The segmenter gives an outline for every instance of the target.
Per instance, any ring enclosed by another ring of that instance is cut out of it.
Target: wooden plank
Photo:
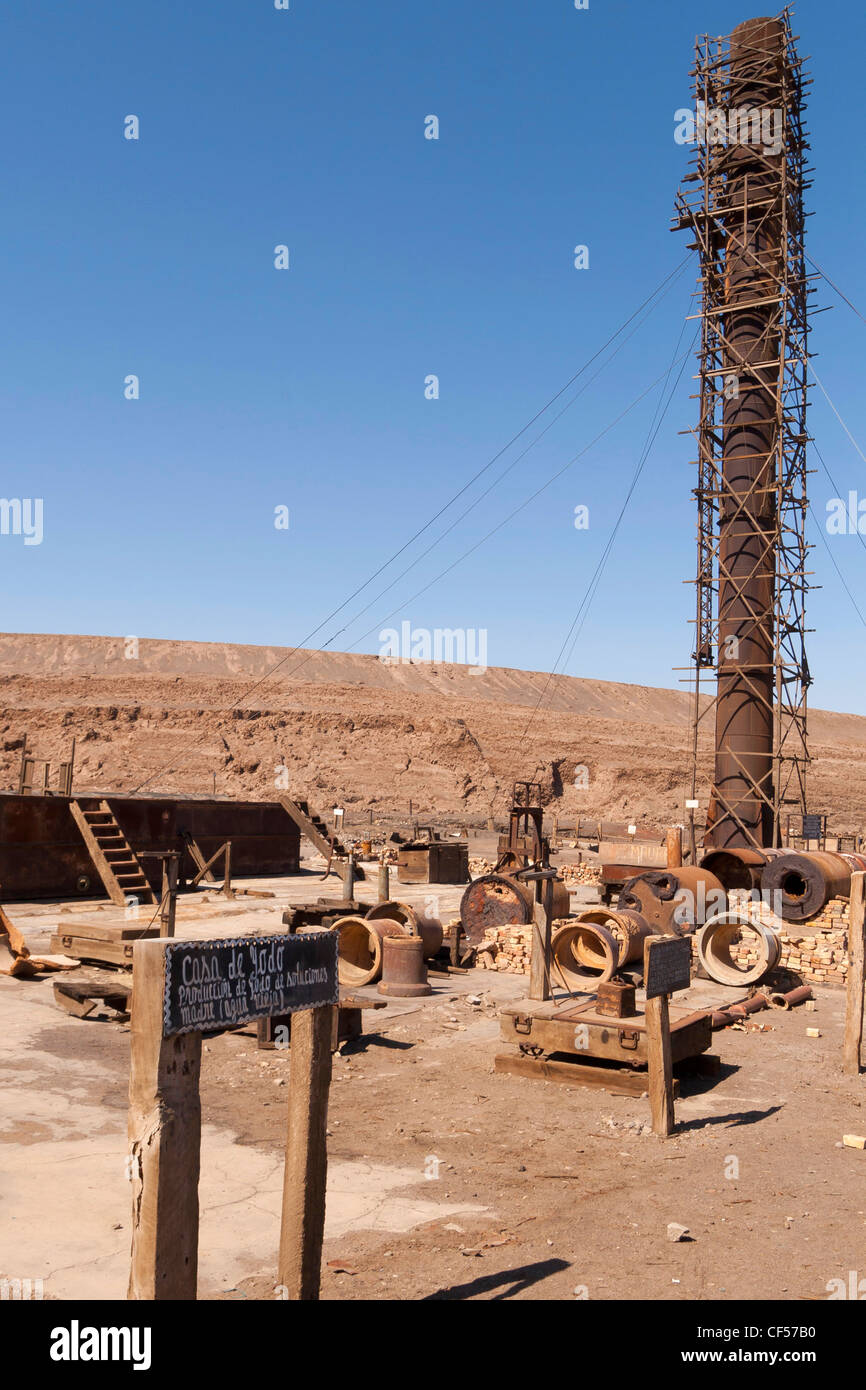
[[[159,927],[137,924],[134,920],[98,923],[80,920],[70,913],[68,923],[57,925],[56,930],[58,935],[71,934],[80,939],[91,939],[95,941],[107,941],[119,943],[125,941],[135,941],[159,936]],[[149,917],[142,912],[142,922],[149,922]]]
[[[843,1052],[843,1069],[846,1074],[859,1075],[861,1068],[861,1057],[864,1008],[864,958],[866,954],[866,874],[859,872],[851,875],[848,940],[849,944],[849,965],[847,981],[846,1019]]]
[[[530,980],[528,998],[534,1001],[546,1001],[551,998],[550,977],[551,939],[552,924],[545,906],[536,902],[533,909],[533,927],[530,968]]]
[[[215,883],[216,880],[200,848],[191,833],[187,832],[184,836],[184,842],[198,872],[192,884],[203,880],[209,883]]]
[[[493,1067],[497,1073],[519,1076],[537,1080],[545,1080],[562,1084],[606,1090],[610,1093],[639,1098],[647,1089],[647,1079],[645,1073],[633,1073],[600,1067],[595,1067],[590,1064],[539,1059],[517,1054],[496,1054]],[[674,1079],[674,1090],[677,1095],[679,1083]]]
[[[673,1095],[672,1055],[668,1000],[665,994],[648,999],[646,1005],[647,1037],[647,1057],[649,1080],[649,1094],[653,1131],[662,1137],[669,1137],[675,1126]]]
[[[195,1300],[196,1294],[199,1207],[198,1190],[200,1158],[201,1110],[199,1092],[201,1033],[186,1033],[163,1039],[166,941],[137,942],[134,949],[134,983],[130,1026],[129,1154],[132,1188],[132,1251],[128,1298],[134,1300]]]
[[[295,1013],[292,1023],[288,1116],[288,1129],[278,1267],[278,1280],[284,1299],[313,1301],[319,1298],[325,1207],[327,1163],[327,1109],[332,1066],[331,1043],[334,1011],[332,1005]]]

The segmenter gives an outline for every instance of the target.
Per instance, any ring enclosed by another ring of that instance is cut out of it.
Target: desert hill
[[[35,755],[59,763],[76,737],[76,787],[80,791],[129,791],[211,793],[267,799],[279,785],[321,807],[340,799],[354,822],[370,809],[380,819],[406,818],[410,800],[416,817],[480,822],[493,812],[501,816],[515,778],[541,777],[551,806],[567,821],[576,815],[645,821],[659,826],[682,817],[689,773],[689,698],[686,692],[494,667],[473,675],[466,666],[415,662],[391,665],[369,655],[191,642],[76,636],[0,634],[0,788],[15,788],[24,733]],[[813,710],[810,718],[812,765],[810,807],[829,813],[834,829],[851,832],[866,827],[866,717]],[[702,795],[706,796],[710,770],[710,721],[701,742]],[[575,786],[575,768],[587,768],[588,786]]]

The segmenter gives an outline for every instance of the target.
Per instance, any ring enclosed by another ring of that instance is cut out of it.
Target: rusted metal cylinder
[[[619,910],[630,909],[640,912],[656,933],[663,935],[685,935],[704,923],[707,917],[723,910],[727,905],[725,891],[719,879],[706,868],[693,866],[683,866],[673,869],[647,871],[626,881],[618,901]]]
[[[371,983],[378,979],[382,969],[382,941],[387,938],[407,936],[407,929],[404,924],[391,920],[370,921],[358,916],[347,916],[336,921],[332,928],[338,935],[338,978],[341,985],[356,987]]]
[[[533,921],[535,898],[534,886],[509,874],[494,873],[474,879],[466,889],[461,900],[460,913],[464,934],[471,945],[480,944],[486,929],[511,925],[525,925]],[[556,920],[569,916],[570,904],[568,889],[560,880],[552,880],[553,907],[552,918]]]
[[[384,938],[382,945],[383,960],[382,969],[382,978],[378,986],[378,993],[396,997],[416,997],[433,993],[427,979],[427,969],[424,959],[424,947],[421,937],[403,935]]]
[[[626,963],[642,961],[644,940],[653,933],[648,923],[637,913],[629,910],[616,912],[605,909],[587,909],[575,920],[564,923],[553,932],[551,943],[551,971],[554,984],[561,983],[569,990],[593,990],[601,983],[608,982]]]
[[[430,959],[438,954],[442,945],[444,934],[441,922],[434,917],[422,915],[408,904],[393,899],[372,907],[366,914],[366,919],[372,921],[384,919],[397,921],[403,924],[410,933],[420,936],[424,944],[424,954],[426,959]]]
[[[697,937],[698,954],[702,966],[711,979],[726,985],[741,986],[759,983],[778,963],[781,953],[781,942],[778,934],[763,922],[743,911],[727,911],[709,919],[699,931]],[[734,950],[749,933],[755,937],[758,959],[752,964],[735,960]]]
[[[721,850],[712,850],[703,856],[700,867],[714,874],[727,892],[738,890],[752,891],[760,890],[762,873],[769,860],[789,852],[783,849],[764,848],[760,850],[743,848],[733,848]]]
[[[718,649],[714,787],[709,814],[707,843],[719,848],[758,847],[773,842],[774,598],[776,506],[776,404],[781,317],[778,283],[783,266],[782,200],[777,169],[784,155],[767,152],[758,139],[731,143],[728,153],[725,208],[719,235],[724,239],[725,278],[723,371],[738,389],[725,392],[722,426],[722,490],[719,498]],[[740,25],[731,33],[728,110],[778,110],[786,29],[779,19],[759,18]]]
[[[369,909],[365,914],[366,920],[391,920],[399,922],[412,934],[417,934],[418,917],[415,910],[408,904],[395,900],[389,900],[382,903],[378,903]]]
[[[711,1014],[713,1031],[729,1026],[733,1023],[740,1021],[752,1013],[767,1009],[770,1004],[770,999],[763,994],[755,994],[752,998],[745,1001],[741,1004],[733,1005],[730,1009],[715,1011]]]
[[[804,985],[795,988],[785,993],[771,993],[769,1002],[772,1008],[785,1011],[807,1001],[813,997],[812,986]]]
[[[762,893],[786,921],[801,923],[820,912],[831,898],[849,896],[852,867],[842,855],[829,852],[787,852],[772,859],[764,868],[761,879]]]

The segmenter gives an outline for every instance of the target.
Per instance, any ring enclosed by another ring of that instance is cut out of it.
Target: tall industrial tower
[[[779,846],[788,812],[805,810],[807,688],[810,681],[805,653],[807,462],[808,281],[803,244],[807,143],[802,121],[804,78],[787,7],[779,17],[748,20],[727,37],[698,37],[693,73],[695,106],[693,167],[677,197],[674,227],[690,229],[700,256],[702,288],[697,463],[698,542],[693,747],[696,769],[699,728],[712,709],[715,717],[715,768],[704,843],[716,847]],[[701,673],[716,671],[716,696],[709,706],[701,698]]]

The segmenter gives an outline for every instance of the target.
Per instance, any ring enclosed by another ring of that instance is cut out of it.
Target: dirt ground
[[[790,1300],[827,1298],[828,1281],[866,1275],[864,1152],[841,1147],[842,1135],[866,1131],[863,1082],[842,1076],[840,1064],[844,993],[817,988],[817,1009],[756,1015],[764,1031],[714,1033],[712,1049],[723,1062],[719,1076],[683,1078],[675,1135],[664,1141],[650,1134],[648,1100],[494,1073],[500,1003],[525,996],[526,978],[476,971],[436,981],[430,998],[389,1001],[387,1009],[366,1012],[365,1036],[335,1055],[329,1114],[329,1186],[322,1292],[325,1299]],[[129,1032],[126,1023],[71,1019],[54,1005],[51,977],[30,981],[0,977],[0,1006],[4,1019],[0,1109],[0,1278],[42,1278],[46,1298],[124,1298],[128,1272],[131,1197],[125,1170]],[[199,1294],[205,1299],[273,1299],[275,1287],[289,1058],[285,1051],[259,1051],[252,1027],[205,1041],[201,1084],[203,1123]],[[178,935],[208,937],[278,929],[284,905],[339,890],[335,879],[323,886],[311,866],[293,878],[254,881],[277,896],[220,905],[212,893],[180,900]],[[34,950],[45,949],[52,929],[90,912],[108,919],[111,905],[76,904],[74,914],[49,904],[13,905],[9,912]],[[459,901],[460,888],[438,889],[443,916]],[[673,1244],[666,1235],[669,1221],[689,1227],[689,1238]],[[400,886],[399,896],[416,902],[431,890]],[[701,1004],[700,986],[674,1001]],[[372,886],[361,884],[358,896],[372,900]]]

